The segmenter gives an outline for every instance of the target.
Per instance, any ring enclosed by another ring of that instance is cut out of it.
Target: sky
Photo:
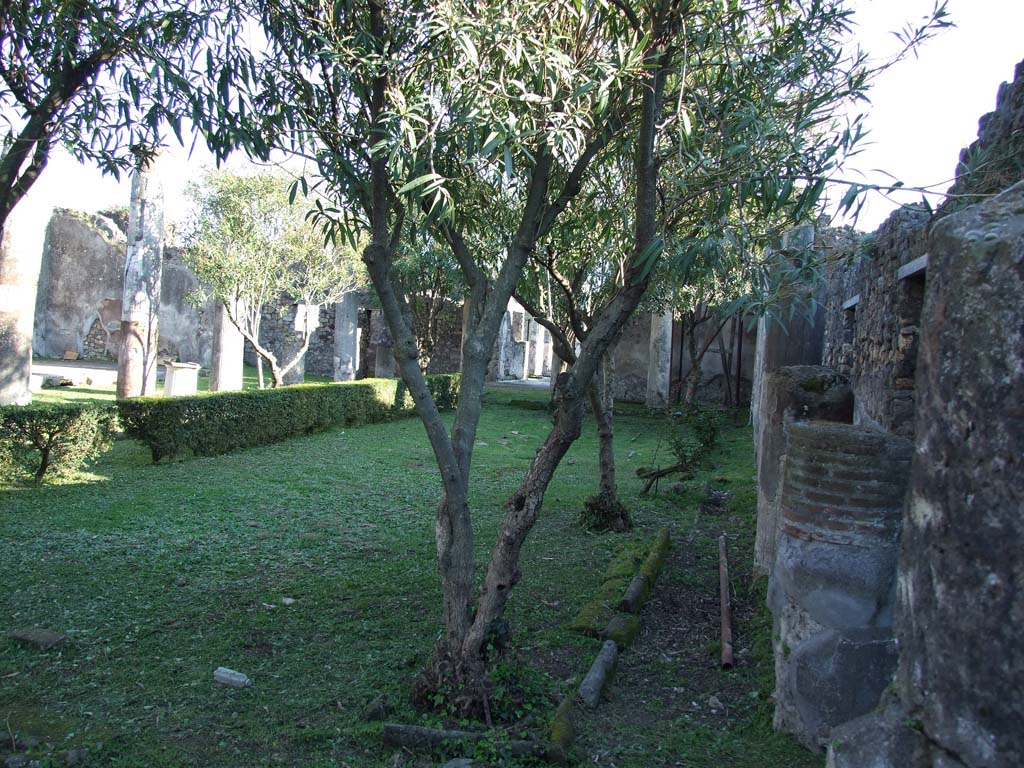
[[[1024,58],[1024,0],[949,0],[948,9],[956,27],[943,30],[912,56],[883,73],[870,92],[871,103],[857,108],[868,112],[869,145],[845,166],[843,177],[849,180],[889,183],[889,178],[876,169],[882,169],[909,186],[931,186],[943,191],[950,185],[960,150],[976,138],[978,118],[994,109],[998,84],[1013,79],[1015,64]],[[130,183],[126,176],[119,183],[93,169],[79,165],[62,151],[58,151],[23,205],[18,224],[19,237],[41,241],[51,209],[56,206],[92,212],[129,203]],[[931,12],[935,0],[853,0],[856,42],[880,61],[893,53],[899,44],[891,33]],[[159,162],[166,192],[168,221],[180,220],[189,210],[184,191],[189,180],[199,178],[204,164],[212,164],[208,154],[198,149],[191,159],[185,150],[172,146]],[[872,194],[855,225],[862,230],[874,230],[898,203],[916,202],[921,196],[916,192],[891,201]]]

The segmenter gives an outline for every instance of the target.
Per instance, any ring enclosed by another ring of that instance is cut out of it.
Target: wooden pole
[[[728,571],[727,550],[727,539],[726,534],[722,533],[719,538],[720,574],[721,635],[721,668],[728,669],[734,667],[733,645],[731,625],[731,606]]]

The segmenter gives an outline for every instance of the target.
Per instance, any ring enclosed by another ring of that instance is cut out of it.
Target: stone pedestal
[[[673,318],[671,313],[651,315],[647,385],[645,403],[650,408],[664,408],[668,402],[671,373],[671,347]]]
[[[334,370],[333,381],[350,381],[355,379],[359,366],[358,300],[356,294],[350,293],[342,297],[341,301],[335,303]]]
[[[774,618],[773,638],[776,668],[776,728],[791,733],[812,750],[824,747],[833,727],[872,711],[896,667],[896,646],[891,629],[896,565],[903,499],[911,451],[911,442],[882,432],[840,424],[794,423],[789,426],[788,456],[780,495],[782,533],[769,585],[769,602]]]
[[[187,363],[165,362],[164,396],[185,396],[197,394],[197,378],[201,365],[194,363]]]
[[[789,366],[767,375],[760,390],[759,418],[755,432],[758,492],[757,507],[757,533],[755,543],[754,568],[759,575],[769,575],[775,559],[781,525],[778,502],[778,493],[784,469],[787,426],[792,422],[817,420],[850,423],[853,415],[853,397],[847,379],[829,368],[820,366]]]
[[[226,308],[218,301],[214,317],[213,344],[210,369],[210,391],[226,391],[241,390],[243,386],[243,360],[245,341],[242,334],[229,318]]]

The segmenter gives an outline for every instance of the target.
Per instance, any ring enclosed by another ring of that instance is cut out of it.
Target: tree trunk
[[[513,589],[521,577],[518,565],[521,548],[538,517],[547,487],[562,458],[580,434],[583,420],[583,398],[587,396],[602,361],[641,299],[649,283],[651,269],[644,275],[638,259],[655,243],[657,235],[656,215],[658,166],[654,151],[657,122],[660,118],[663,98],[667,55],[655,50],[647,55],[651,66],[650,87],[644,91],[637,139],[636,170],[635,229],[629,274],[624,286],[596,317],[575,361],[568,372],[558,377],[554,396],[555,410],[554,425],[517,490],[506,502],[504,519],[492,552],[485,581],[477,602],[477,612],[461,649],[460,661],[468,667],[482,668],[481,658],[488,632],[502,616]]]
[[[614,401],[611,383],[610,358],[607,354],[603,363],[599,369],[590,391],[590,398],[598,428],[599,448],[600,492],[615,496],[617,492],[615,472],[614,439],[614,415],[613,411]]]
[[[723,404],[727,407],[733,406],[732,397],[732,358],[730,350],[732,349],[732,341],[731,337],[728,346],[725,342],[723,333],[719,333],[718,338],[718,345],[724,379],[723,392]],[[733,320],[731,326],[734,333],[735,331],[735,320]]]
[[[610,355],[606,355],[589,390],[589,398],[596,422],[599,441],[599,461],[600,479],[598,495],[586,499],[581,521],[586,528],[599,531],[609,530],[619,532],[630,530],[633,525],[629,513],[617,495],[616,468],[614,450],[614,401],[612,389],[613,365]]]
[[[127,250],[122,299],[121,346],[118,360],[117,399],[155,394],[156,386],[158,339],[158,318],[162,270],[164,225],[163,192],[160,182],[150,165],[140,165],[133,176]]]
[[[690,357],[690,368],[686,377],[683,398],[683,404],[688,405],[693,404],[701,379],[702,373],[701,368],[702,356],[699,351],[695,334],[697,322],[690,322],[687,335],[688,349]]]

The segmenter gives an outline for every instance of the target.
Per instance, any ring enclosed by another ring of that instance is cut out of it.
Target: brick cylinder
[[[840,424],[794,423],[789,426],[789,448],[780,500],[783,534],[798,539],[872,548],[897,545],[912,448],[909,441],[875,430]]]
[[[833,727],[872,710],[896,667],[896,650],[892,627],[894,587],[903,504],[912,449],[910,441],[884,432],[846,424],[795,421],[788,426],[787,456],[780,495],[782,530],[769,586],[769,601],[773,612],[776,671],[776,727],[793,734],[810,749],[824,746]]]

